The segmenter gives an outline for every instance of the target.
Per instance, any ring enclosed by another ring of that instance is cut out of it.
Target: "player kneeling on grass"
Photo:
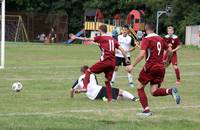
[[[107,101],[108,96],[107,95],[106,91],[106,87],[105,87],[98,85],[98,82],[95,75],[93,74],[90,75],[89,83],[87,89],[87,91],[82,91],[82,89],[84,86],[83,81],[85,77],[85,74],[86,70],[90,67],[86,66],[82,66],[81,69],[81,74],[82,74],[79,78],[74,84],[71,89],[70,92],[71,97],[74,97],[74,93],[86,93],[87,97],[92,100],[101,99],[105,101]],[[116,100],[121,98],[122,97],[127,98],[133,101],[138,101],[139,99],[130,93],[124,90],[123,90],[116,88],[112,88],[112,98]]]
[[[146,62],[139,75],[137,89],[140,102],[143,108],[143,112],[138,114],[139,115],[144,116],[148,116],[152,115],[148,104],[148,100],[145,92],[144,89],[147,84],[150,83],[150,91],[152,95],[156,97],[159,96],[164,96],[171,95],[175,98],[176,104],[180,104],[180,97],[178,93],[178,91],[176,87],[168,88],[170,89],[162,88],[161,89],[161,84],[163,81],[165,73],[165,67],[163,61],[163,54],[165,49],[168,53],[168,54],[172,53],[172,48],[166,44],[166,43],[163,38],[154,33],[155,27],[156,26],[152,23],[146,23],[145,28],[147,35],[146,37],[142,39],[141,48],[140,52],[136,58],[134,63],[132,64],[134,65],[129,65],[129,69],[133,69],[144,57],[146,54]],[[168,57],[167,60],[169,59]]]
[[[135,49],[134,46],[134,41],[128,34],[129,32],[128,27],[129,29],[128,25],[124,25],[124,27],[122,29],[122,34],[118,36],[118,41],[119,43],[125,51],[127,56],[129,59],[130,61],[130,55],[131,57],[130,52],[131,52]],[[121,66],[122,64],[124,64],[122,65],[126,67],[127,65],[125,61],[125,59],[120,50],[117,49],[116,52],[115,57],[116,55],[116,62],[115,71],[113,73],[111,82],[113,86],[113,84],[114,84],[117,73],[119,66]],[[134,87],[131,71],[128,71],[126,68],[128,80],[129,83],[128,84],[129,87]]]

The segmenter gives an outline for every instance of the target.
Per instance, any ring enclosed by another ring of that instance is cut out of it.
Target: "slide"
[[[76,36],[78,37],[84,33],[84,29],[83,29],[77,33]],[[69,44],[73,42],[73,41],[74,40],[70,39],[64,42],[67,44]]]

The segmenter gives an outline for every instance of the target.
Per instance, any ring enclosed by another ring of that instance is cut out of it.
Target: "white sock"
[[[135,96],[130,93],[126,91],[123,91],[122,94],[123,97],[127,98],[132,100],[134,97]]]
[[[111,82],[114,82],[117,74],[117,71],[114,71],[112,77]]]
[[[128,82],[131,83],[133,83],[132,74],[131,73],[127,73],[128,78]]]

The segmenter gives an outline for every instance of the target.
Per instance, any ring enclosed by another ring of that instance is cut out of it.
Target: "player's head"
[[[106,25],[102,25],[99,27],[99,31],[101,35],[107,33],[107,26]]]
[[[124,25],[122,28],[122,33],[125,37],[129,32],[129,28],[128,25]]]
[[[152,33],[155,31],[155,24],[152,22],[147,22],[145,25],[145,30],[147,34]]]
[[[83,73],[85,73],[89,67],[86,65],[82,65],[84,66],[81,66],[80,72]]]
[[[169,35],[173,35],[174,31],[174,27],[170,25],[170,26],[167,27],[167,32]]]

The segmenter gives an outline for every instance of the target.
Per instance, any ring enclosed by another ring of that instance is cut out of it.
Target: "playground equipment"
[[[128,24],[130,25],[129,29],[132,37],[136,41],[138,42],[136,44],[139,48],[139,41],[137,37],[136,31],[142,30],[143,32],[144,28],[144,21],[142,16],[144,15],[144,11],[140,10],[141,11],[135,10],[130,11],[130,12],[124,21],[122,21],[120,15],[119,11],[116,13],[113,20],[109,20],[105,19],[103,14],[100,9],[89,9],[91,10],[86,10],[84,14],[84,31],[81,31],[75,35],[80,36],[85,31],[90,32],[91,37],[95,36],[94,33],[97,33],[98,28],[103,24],[107,26],[107,31],[109,35],[112,35],[112,32],[115,31],[116,28],[120,28],[122,26],[120,25]],[[68,41],[64,43],[71,43],[72,41],[73,40],[68,40]]]

